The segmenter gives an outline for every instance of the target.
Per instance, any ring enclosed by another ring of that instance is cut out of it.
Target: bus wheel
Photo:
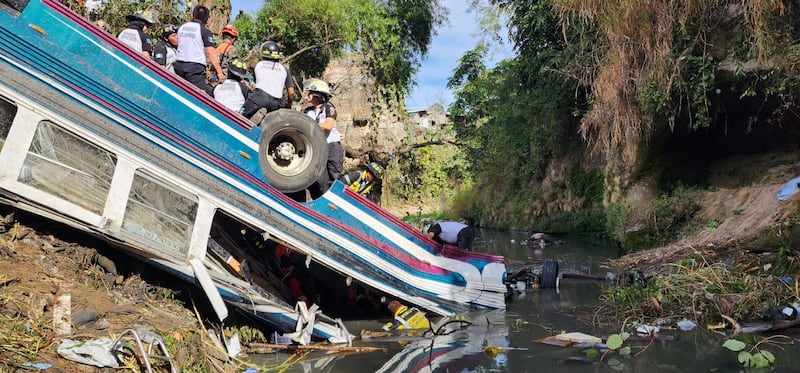
[[[555,288],[558,275],[558,261],[551,259],[546,259],[543,264],[541,274],[540,288]]]
[[[269,184],[284,193],[296,192],[305,189],[315,182],[326,166],[328,154],[328,148],[324,133],[319,126],[313,119],[298,111],[286,109],[280,109],[269,113],[262,119],[260,126],[263,131],[260,139],[259,152],[259,162],[262,172]]]

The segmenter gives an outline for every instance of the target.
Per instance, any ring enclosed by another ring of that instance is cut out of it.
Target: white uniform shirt
[[[166,64],[165,66],[167,70],[174,73],[174,64],[177,60],[177,50],[174,48],[170,46],[169,45],[166,49]]]
[[[441,232],[438,237],[443,241],[452,244],[456,244],[458,240],[458,233],[463,229],[468,226],[462,223],[449,221],[441,222],[438,223],[441,228]]]
[[[127,28],[118,34],[118,39],[122,42],[135,50],[140,53],[144,50],[143,47],[143,41],[140,36],[139,29]]]
[[[288,71],[283,65],[276,61],[268,60],[263,60],[258,62],[254,69],[255,81],[255,86],[275,98],[283,98],[283,91],[285,87],[292,86],[290,77]]]
[[[167,43],[162,41],[154,47],[154,52],[153,59],[160,64],[163,60],[165,69],[169,71],[174,73],[174,64],[177,60],[177,50],[173,47]],[[163,43],[164,47],[165,55],[162,56],[159,50],[159,46]]]
[[[214,98],[225,106],[238,113],[246,101],[239,82],[234,79],[226,79],[223,83],[215,87],[214,92]]]
[[[206,65],[207,60],[205,48],[208,44],[203,39],[204,32],[203,31],[204,28],[202,24],[193,21],[183,24],[178,30],[179,41],[177,51],[177,61],[196,63]],[[213,38],[211,44],[213,47]]]
[[[326,113],[326,107],[331,104],[324,104],[319,107],[310,107],[305,110],[306,114],[313,119],[314,119],[320,124],[324,123],[327,118]],[[341,141],[342,137],[341,133],[337,130],[335,124],[330,131],[324,131],[327,132],[327,143],[332,143]]]

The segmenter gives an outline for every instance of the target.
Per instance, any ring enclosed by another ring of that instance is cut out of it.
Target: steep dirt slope
[[[758,253],[776,252],[780,249],[789,250],[798,247],[797,218],[800,205],[800,199],[797,195],[786,201],[777,201],[776,195],[786,182],[800,175],[800,157],[794,153],[771,153],[758,155],[729,157],[713,164],[709,174],[709,186],[705,192],[698,192],[697,200],[702,208],[694,217],[688,233],[669,245],[627,255],[615,261],[612,266],[618,269],[639,269],[649,273],[665,271],[664,265],[699,253],[708,261],[739,262],[757,261]]]

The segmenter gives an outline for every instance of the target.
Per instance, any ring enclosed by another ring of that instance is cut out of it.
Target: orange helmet
[[[227,34],[235,38],[238,38],[238,32],[234,25],[227,25],[223,27],[221,31],[221,35],[223,35]]]

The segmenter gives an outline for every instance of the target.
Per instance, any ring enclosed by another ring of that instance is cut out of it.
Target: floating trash
[[[696,324],[690,320],[684,318],[684,319],[681,320],[677,322],[677,325],[680,330],[684,331],[688,331],[693,329],[698,325]]]
[[[640,335],[647,336],[656,336],[660,330],[661,329],[657,326],[647,325],[639,325],[636,329],[636,333]]]

